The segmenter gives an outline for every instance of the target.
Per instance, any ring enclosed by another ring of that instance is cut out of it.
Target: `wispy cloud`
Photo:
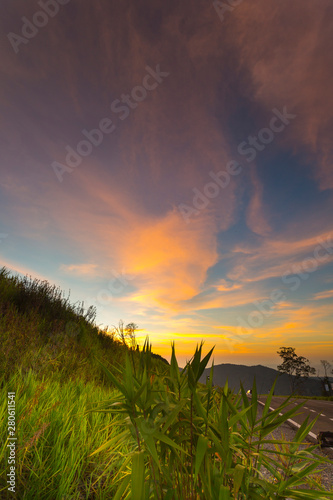
[[[316,293],[313,297],[313,300],[321,300],[333,298],[333,290],[327,290],[325,291]]]
[[[260,0],[254,5],[245,3],[233,13],[233,22],[229,32],[237,30],[238,35],[233,41],[240,53],[240,60],[243,67],[249,71],[256,89],[255,98],[265,106],[269,107],[277,102],[287,103],[302,117],[291,131],[280,139],[287,145],[302,154],[312,167],[314,176],[322,189],[333,188],[333,174],[329,165],[332,158],[332,151],[329,138],[332,134],[332,107],[331,92],[332,76],[328,59],[328,48],[332,43],[329,34],[330,29],[327,20],[333,13],[332,3],[327,0],[321,3],[320,9],[309,0],[304,3],[296,2],[284,9],[276,5],[272,8],[265,0]],[[282,40],[279,34],[281,26],[285,26],[285,36]]]
[[[95,264],[83,263],[85,264],[73,264],[69,265],[61,264],[60,267],[60,271],[64,272],[66,274],[72,274],[76,276],[85,277],[89,276],[90,277],[94,277],[99,276],[101,275],[97,265]]]

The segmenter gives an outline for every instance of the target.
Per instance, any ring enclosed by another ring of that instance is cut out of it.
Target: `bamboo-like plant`
[[[318,500],[333,498],[333,492],[324,491],[310,476],[324,460],[314,454],[315,445],[304,448],[303,441],[313,425],[306,420],[297,432],[292,442],[272,439],[269,434],[300,410],[302,403],[288,410],[289,398],[273,411],[269,409],[274,390],[274,384],[267,399],[261,416],[258,415],[258,399],[255,381],[250,402],[243,388],[236,394],[229,390],[227,382],[223,389],[213,387],[213,366],[205,384],[200,384],[199,380],[211,357],[212,350],[202,359],[202,343],[197,347],[193,357],[183,370],[179,371],[173,343],[171,363],[162,374],[151,364],[151,347],[147,339],[140,354],[140,369],[135,372],[128,356],[124,367],[119,367],[120,380],[103,365],[103,369],[112,384],[119,390],[118,394],[96,411],[116,413],[123,413],[128,425],[124,431],[95,450],[94,454],[127,442],[130,452],[118,473],[122,479],[114,500],[128,499],[137,500],[192,500],[203,499],[217,500],[314,499]],[[274,444],[273,449],[265,448],[265,444]]]

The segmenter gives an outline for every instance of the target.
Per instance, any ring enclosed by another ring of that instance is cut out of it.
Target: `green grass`
[[[333,401],[333,396],[308,396],[296,395],[292,395],[291,397],[294,399],[299,399],[316,400]],[[290,397],[290,396],[276,395],[273,397],[285,398]],[[267,394],[262,394],[259,396],[266,397],[267,397]]]
[[[7,392],[16,392],[16,424],[17,448],[16,495],[9,493],[6,486],[7,426],[2,424],[0,459],[3,465],[0,480],[0,498],[55,500],[83,499],[146,500],[150,499],[203,500],[293,499],[312,498],[318,500],[333,497],[333,492],[327,492],[318,485],[316,470],[324,460],[314,454],[315,446],[307,444],[304,449],[304,440],[312,425],[306,421],[297,432],[292,442],[272,439],[269,434],[300,409],[298,405],[281,416],[279,412],[288,405],[288,401],[283,402],[273,413],[269,411],[271,391],[261,417],[257,414],[258,406],[255,381],[250,402],[243,389],[238,395],[231,392],[227,385],[221,389],[214,388],[208,378],[205,385],[198,382],[211,353],[201,360],[202,346],[198,347],[190,363],[180,373],[173,346],[171,364],[157,367],[152,362],[149,342],[140,354],[139,365],[133,366],[127,354],[124,366],[118,366],[118,376],[103,368],[113,388],[107,388],[92,382],[69,381],[65,383],[37,376],[32,370],[26,373],[18,372],[7,380],[2,379],[1,422],[7,422]],[[275,445],[275,451],[265,449],[266,442]],[[266,469],[272,474],[270,480],[262,473]],[[302,484],[306,489],[298,489]]]
[[[92,307],[85,308],[83,303],[72,304],[59,289],[45,281],[24,277],[11,276],[7,269],[0,269],[0,342],[2,355],[0,359],[0,376],[6,379],[19,368],[23,373],[32,370],[41,377],[51,377],[60,381],[75,380],[105,384],[106,378],[95,358],[101,359],[112,364],[113,360],[124,362],[126,352],[129,352],[129,347],[117,337],[115,328],[111,331],[99,329],[95,324],[96,310]],[[155,354],[155,362],[160,363],[164,360]],[[134,359],[138,359],[136,353],[131,351]]]
[[[122,474],[117,477],[119,465],[131,450],[131,444],[100,453],[98,457],[90,456],[96,448],[123,430],[124,424],[120,414],[110,418],[108,414],[88,411],[91,406],[95,407],[115,392],[92,383],[72,382],[62,383],[40,379],[32,371],[23,375],[18,373],[5,382],[2,391],[2,396],[13,390],[16,394],[16,435],[18,444],[16,454],[16,496],[7,491],[6,474],[8,467],[1,467],[0,486],[0,498],[36,499],[51,500],[89,498],[112,499]],[[7,460],[7,426],[1,425],[1,442],[0,461],[3,466]],[[7,397],[2,397],[0,409],[1,421],[5,423],[7,419]]]

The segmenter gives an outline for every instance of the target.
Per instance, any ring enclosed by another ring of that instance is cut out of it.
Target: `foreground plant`
[[[83,498],[105,500],[113,498],[118,486],[116,476],[119,461],[130,452],[125,446],[120,450],[115,450],[110,464],[108,453],[101,453],[97,456],[89,458],[91,453],[104,442],[115,436],[121,424],[120,417],[115,417],[110,427],[108,415],[89,413],[85,415],[87,408],[97,405],[100,400],[109,397],[110,390],[92,382],[86,384],[80,381],[57,382],[48,378],[40,379],[32,370],[24,375],[20,372],[15,373],[9,381],[0,378],[0,384],[2,397],[0,403],[0,500],[66,500]],[[16,480],[15,493],[8,490],[8,418],[7,393],[15,390],[16,434],[17,438],[16,457]]]
[[[102,364],[104,370],[111,383],[119,389],[119,394],[100,405],[96,411],[123,414],[126,428],[111,440],[106,442],[95,451],[93,455],[109,449],[111,454],[126,442],[129,453],[123,460],[117,475],[119,486],[114,500],[127,499],[137,500],[160,499],[169,500],[206,499],[217,500],[246,499],[324,499],[333,498],[333,494],[322,489],[317,482],[308,478],[325,459],[320,459],[314,453],[315,446],[304,447],[303,441],[313,425],[306,420],[296,434],[292,442],[269,439],[270,433],[301,409],[302,403],[280,415],[289,403],[289,398],[273,411],[269,410],[275,383],[265,403],[262,415],[258,417],[258,400],[255,382],[250,402],[242,386],[239,394],[231,393],[227,383],[223,389],[213,387],[213,366],[205,384],[198,383],[212,354],[212,350],[202,359],[202,344],[197,348],[193,357],[183,370],[179,370],[173,344],[170,364],[162,374],[151,366],[151,347],[147,339],[140,355],[140,369],[135,372],[127,355],[125,366],[118,369],[119,379]],[[274,444],[275,450],[265,448],[265,444]]]

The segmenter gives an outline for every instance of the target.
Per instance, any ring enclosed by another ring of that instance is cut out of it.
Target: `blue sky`
[[[139,324],[139,341],[149,334],[154,350],[168,358],[173,339],[181,362],[192,356],[196,344],[204,339],[206,350],[215,345],[215,363],[265,364],[274,367],[280,362],[276,352],[282,346],[293,346],[317,368],[322,358],[332,362],[333,242],[332,211],[333,205],[332,138],[332,2],[323,0],[320,8],[311,0],[272,3],[262,0],[244,1],[224,12],[213,2],[199,0],[194,9],[191,2],[119,2],[103,0],[82,3],[77,0],[26,2],[18,0],[2,6],[1,93],[0,263],[13,271],[54,282],[76,299],[97,307],[97,323],[112,326],[122,320]]]

